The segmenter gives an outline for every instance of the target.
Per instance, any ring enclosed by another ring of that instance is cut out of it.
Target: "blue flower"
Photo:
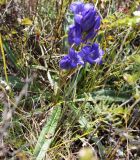
[[[94,5],[89,4],[85,4],[82,12],[80,12],[76,14],[75,15],[75,22],[81,25],[81,27],[83,31],[87,31],[91,29],[94,25],[95,22],[93,21],[95,21],[96,11],[93,6]]]
[[[73,2],[70,6],[70,10],[75,14],[77,14],[83,11],[84,7],[84,3],[82,2]]]
[[[68,41],[70,45],[76,44],[77,45],[84,43],[86,44],[82,49],[78,53],[72,48],[69,49],[69,54],[65,55],[60,61],[60,67],[67,70],[75,68],[79,65],[85,66],[84,65],[87,63],[92,64],[96,63],[100,64],[102,63],[102,59],[104,52],[101,48],[100,50],[99,44],[95,43],[91,45],[91,42],[90,44],[88,43],[87,45],[87,42],[89,39],[93,39],[96,35],[100,27],[101,22],[101,18],[100,16],[93,5],[89,3],[85,4],[82,2],[75,2],[71,4],[70,9],[73,12],[74,16],[74,24],[70,26],[69,25],[68,37]]]
[[[80,55],[84,62],[85,64],[87,62],[91,64],[96,63],[101,64],[102,63],[102,59],[104,52],[103,50],[99,48],[99,44],[95,43],[94,44],[90,46],[91,45],[84,46],[80,52],[78,54]]]
[[[74,49],[70,48],[69,53],[69,54],[63,57],[60,62],[60,67],[63,69],[70,70],[68,69],[76,68],[79,64],[83,65],[84,63],[80,55],[77,54]]]
[[[100,16],[96,16],[94,23],[94,26],[87,32],[86,36],[85,36],[83,41],[85,41],[89,39],[93,39],[96,35],[100,27],[101,19],[101,17]]]
[[[73,26],[69,28],[68,37],[69,44],[71,45],[75,43],[77,45],[78,45],[82,42],[84,42],[95,37],[100,27],[101,19],[101,18],[92,4],[89,3],[85,4],[81,2],[75,2],[71,4],[70,9],[74,14],[74,24]]]
[[[82,31],[79,25],[77,24],[75,25],[71,25],[69,28],[68,37],[68,41],[70,45],[74,44],[79,45],[81,42],[82,35]]]

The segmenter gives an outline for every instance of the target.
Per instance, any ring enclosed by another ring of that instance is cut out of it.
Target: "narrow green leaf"
[[[44,144],[43,144],[37,157],[36,160],[41,160],[45,158],[48,148],[49,150],[50,145],[52,142],[54,138],[49,138],[51,139],[46,139],[44,140]]]
[[[120,92],[122,93],[117,93],[116,91],[109,89],[102,89],[100,90],[95,92],[91,94],[92,98],[95,100],[104,100],[110,102],[125,102],[128,98],[128,93],[124,93]]]
[[[22,68],[17,64],[17,59],[12,50],[8,44],[8,43],[4,41],[3,46],[6,53],[11,63],[19,70],[24,74],[24,72]]]
[[[7,54],[8,57],[14,66],[15,65],[18,69],[16,57],[15,56],[7,43],[7,42],[2,43],[4,44],[4,49]]]
[[[51,143],[53,140],[56,128],[61,114],[61,108],[58,104],[58,106],[55,106],[53,109],[52,114],[49,119],[45,126],[43,128],[38,139],[34,152],[34,157],[37,157],[36,160],[42,160],[45,156],[46,153],[49,148]]]

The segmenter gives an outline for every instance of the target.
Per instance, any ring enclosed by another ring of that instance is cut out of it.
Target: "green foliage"
[[[139,30],[140,18],[133,15],[139,4],[139,0],[134,2],[130,1],[126,4],[120,1],[99,1],[93,0],[103,18],[101,28],[95,41],[99,42],[105,52],[102,65],[95,65],[91,66],[87,65],[83,68],[79,67],[70,71],[63,71],[59,69],[59,61],[62,56],[67,53],[68,44],[66,39],[67,35],[67,28],[73,17],[67,10],[72,0],[52,1],[41,0],[33,4],[22,1],[18,3],[11,1],[0,1],[0,7],[1,11],[0,18],[0,30],[2,37],[2,46],[0,51],[5,57],[5,66],[1,57],[0,62],[1,65],[0,70],[1,74],[0,79],[0,111],[1,115],[5,115],[5,107],[8,103],[10,108],[13,108],[13,114],[10,123],[11,125],[9,130],[7,129],[3,142],[18,149],[11,154],[16,158],[16,153],[20,150],[27,154],[27,159],[34,158],[38,160],[49,159],[78,159],[79,157],[84,160],[88,159],[90,154],[93,158],[104,160],[119,159],[126,159],[134,153],[129,146],[130,142],[139,139],[139,109],[140,91],[139,87],[140,81],[140,51],[140,43]],[[27,91],[15,108],[15,99],[24,92],[23,89],[27,82],[30,85]],[[83,146],[88,147],[89,154],[80,157],[79,152]],[[10,92],[3,83],[6,81],[6,74],[11,90]],[[3,120],[3,116],[1,116],[1,123]],[[34,11],[29,10],[34,7]],[[84,2],[92,2],[88,0]],[[136,151],[136,158],[138,156]]]
[[[45,158],[45,155],[50,146],[51,142],[53,141],[57,125],[58,125],[58,122],[61,114],[61,110],[60,106],[55,106],[53,109],[51,117],[49,117],[49,120],[43,128],[39,136],[34,152],[34,158],[35,156],[37,160],[41,160]]]

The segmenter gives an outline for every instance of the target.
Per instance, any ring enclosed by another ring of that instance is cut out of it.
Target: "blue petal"
[[[79,55],[76,51],[75,53],[75,50],[72,48],[69,49],[69,54],[63,57],[60,61],[60,66],[62,69],[66,69],[66,70],[74,68],[78,67],[76,66],[78,65],[84,65],[84,61],[83,60]]]
[[[94,26],[95,30],[98,30],[100,26],[101,21],[101,17],[99,16],[97,16],[95,21],[95,25]]]
[[[94,61],[91,57],[87,57],[87,61],[89,64],[93,64],[94,62]]]
[[[91,46],[84,46],[80,52],[79,53],[80,56],[83,60],[85,64],[87,61],[87,56],[91,51]]]
[[[92,50],[96,50],[97,51],[99,47],[99,44],[97,43],[93,43],[92,48]]]
[[[92,4],[88,3],[87,2],[84,6],[84,11],[87,11],[91,9],[94,9],[94,6]]]
[[[78,65],[79,64],[83,65],[84,63],[82,59],[77,52],[74,52],[76,51],[72,48],[70,48],[69,53],[70,58],[71,58],[72,63],[73,67],[75,63],[76,64]]]
[[[73,32],[76,32],[74,30],[75,26],[74,25],[70,25],[72,26],[69,26],[68,37],[68,41],[70,45],[74,43],[73,38]]]
[[[74,41],[76,45],[80,45],[81,41],[81,38],[74,38]]]
[[[70,48],[69,51],[69,56],[71,59],[75,57],[76,54],[74,49],[72,48]]]
[[[83,21],[82,26],[83,31],[87,31],[91,29],[93,27],[95,22],[94,23],[96,13],[97,12],[93,10],[89,10],[83,17]]]
[[[88,46],[83,47],[81,51],[79,53],[79,57],[80,55],[83,60],[85,64],[87,62],[91,64],[96,63],[101,64],[102,62],[102,57],[104,53],[103,50],[102,51],[99,47],[99,44],[98,43],[94,43],[92,46],[86,45]]]
[[[92,46],[92,50],[93,58],[92,56],[93,63],[96,63],[101,64],[102,60],[102,55],[103,57],[104,51],[103,50],[99,48],[99,44],[98,43],[94,43]]]
[[[81,24],[82,24],[82,22],[83,16],[79,14],[76,14],[74,18],[76,23]]]
[[[103,56],[104,54],[104,52],[101,48],[99,51],[100,56]]]
[[[83,42],[87,41],[88,39],[92,39],[96,36],[97,32],[98,31],[93,30],[95,29],[93,27],[87,34],[84,39]]]
[[[89,54],[91,51],[91,46],[84,46],[82,49],[82,50],[85,54]]]
[[[73,13],[77,14],[83,11],[84,7],[84,3],[80,2],[75,2],[70,5],[70,9]]]
[[[60,61],[60,68],[65,69],[70,69],[71,68],[70,59],[68,55],[64,56]]]
[[[99,16],[98,16],[95,21],[95,24],[93,26],[88,32],[85,38],[84,37],[84,41],[88,40],[89,39],[93,39],[96,35],[99,29],[101,21],[101,17]]]
[[[71,68],[76,68],[77,67],[77,63],[73,61],[71,63]]]
[[[70,45],[74,44],[74,42],[77,46],[78,45],[81,43],[82,32],[81,28],[79,24],[75,24],[75,25],[70,26],[68,34],[68,41]]]

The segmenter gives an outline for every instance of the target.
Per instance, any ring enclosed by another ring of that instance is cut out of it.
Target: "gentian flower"
[[[74,14],[74,24],[73,28],[70,28],[68,35],[68,40],[70,45],[74,43],[78,45],[82,42],[84,42],[90,39],[94,38],[97,33],[97,32],[99,29],[101,21],[101,18],[92,4],[89,3],[85,4],[81,2],[75,2],[71,4],[70,9]]]
[[[73,12],[74,16],[74,24],[73,24],[69,26],[68,37],[68,41],[70,45],[77,44],[75,45],[80,45],[81,43],[85,43],[86,41],[95,37],[100,27],[101,19],[100,15],[97,12],[93,5],[88,3],[86,4],[85,4],[82,2],[75,2],[71,4],[70,9]],[[67,70],[75,68],[79,65],[80,65],[84,66],[87,63],[92,64],[96,63],[100,64],[102,63],[102,59],[104,52],[101,48],[100,50],[99,44],[95,43],[91,45],[91,43],[89,44],[86,43],[86,44],[78,53],[72,48],[69,49],[69,54],[65,55],[60,61],[60,67]]]
[[[66,70],[70,69],[75,68],[80,64],[83,65],[84,63],[80,55],[78,55],[77,51],[76,53],[74,49],[70,48],[69,53],[69,54],[63,57],[60,62],[60,66],[62,69],[66,69]]]
[[[70,45],[74,44],[74,42],[77,46],[78,45],[81,43],[82,31],[79,25],[80,24],[75,24],[77,25],[71,25],[69,28],[68,37],[68,41]]]
[[[96,16],[94,23],[94,26],[87,32],[86,36],[85,36],[83,41],[85,41],[89,39],[91,39],[95,37],[100,27],[101,19],[101,17],[100,16]]]
[[[85,64],[87,62],[91,64],[96,63],[101,64],[102,63],[102,59],[104,52],[103,50],[99,48],[99,44],[95,43],[94,44],[90,46],[91,45],[84,46],[80,52],[78,54],[80,55],[84,62]]]
[[[89,4],[85,4],[82,12],[80,12],[77,14],[75,14],[75,15],[74,19],[75,17],[75,22],[81,25],[81,27],[83,31],[87,31],[93,27],[96,14],[96,10],[94,9],[93,5]]]
[[[84,7],[84,3],[82,2],[77,1],[79,2],[74,2],[70,5],[70,9],[74,14],[78,14],[83,11]]]

